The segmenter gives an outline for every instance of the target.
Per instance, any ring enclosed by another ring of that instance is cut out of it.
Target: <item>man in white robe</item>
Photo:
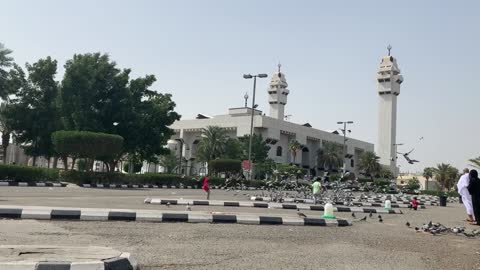
[[[458,192],[462,198],[463,203],[466,209],[466,210],[468,217],[467,221],[471,222],[471,221],[475,220],[473,218],[473,212],[472,199],[471,195],[468,190],[469,180],[469,169],[464,169],[464,173],[460,178],[457,185],[458,191]]]

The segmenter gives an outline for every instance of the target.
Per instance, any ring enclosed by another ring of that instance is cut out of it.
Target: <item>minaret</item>
[[[397,175],[396,145],[396,132],[397,110],[397,98],[400,93],[400,86],[403,81],[403,77],[400,73],[396,60],[390,53],[392,47],[390,45],[387,47],[389,55],[382,58],[377,76],[377,86],[379,97],[379,117],[377,155],[380,157],[380,164],[389,166],[394,175]]]
[[[269,96],[270,111],[269,116],[277,119],[284,120],[284,109],[287,102],[287,97],[289,93],[288,86],[285,76],[281,71],[281,66],[282,65],[278,64],[278,71],[273,74],[268,90]]]

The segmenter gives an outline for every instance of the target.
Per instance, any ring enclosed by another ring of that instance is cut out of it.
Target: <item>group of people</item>
[[[458,191],[461,197],[466,210],[468,216],[467,221],[474,225],[480,225],[480,180],[478,176],[478,172],[475,170],[464,169],[464,173],[460,178],[457,185]]]

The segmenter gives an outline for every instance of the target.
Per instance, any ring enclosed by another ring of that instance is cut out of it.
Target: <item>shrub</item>
[[[11,165],[0,165],[0,179],[8,180],[18,182],[31,182],[29,183],[38,182],[59,182],[59,171],[55,169],[48,169],[44,168],[23,166]]]
[[[235,173],[240,173],[242,169],[241,162],[240,160],[230,159],[216,159],[218,160],[213,160],[209,162],[209,169],[210,169],[212,173],[230,173],[234,174]]]

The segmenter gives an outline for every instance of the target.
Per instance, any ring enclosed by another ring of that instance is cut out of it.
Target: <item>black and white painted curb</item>
[[[200,189],[200,188],[199,184],[198,186],[172,185],[158,185],[138,184],[79,184],[80,187],[87,188],[125,188],[123,189],[130,188],[140,188],[171,189]],[[225,187],[215,186],[211,186],[211,189],[222,189],[222,190],[226,189]],[[256,188],[252,187],[246,187],[244,191],[249,190],[256,190]]]
[[[138,270],[138,264],[136,260],[132,257],[130,253],[122,253],[120,256],[108,259],[95,261],[69,262],[51,262],[47,261],[33,262],[0,262],[0,269],[3,270]]]
[[[54,220],[105,221],[127,221],[150,222],[177,222],[200,223],[211,223],[268,225],[286,225],[309,226],[343,227],[353,225],[350,221],[342,219],[327,219],[312,217],[302,218],[291,216],[281,216],[261,215],[249,213],[238,213],[232,214],[228,213],[216,212],[184,211],[163,211],[141,210],[109,209],[87,208],[49,207],[37,206],[18,206],[0,205],[0,218],[19,219]]]
[[[283,203],[250,202],[248,201],[221,201],[209,200],[211,201],[203,200],[187,200],[183,199],[179,200],[175,199],[148,198],[143,201],[147,204],[166,205],[166,204],[173,205],[209,206],[236,207],[270,208],[272,209],[303,210],[320,211],[324,211],[324,206],[322,205],[289,204]],[[345,207],[338,206],[334,208],[334,212],[344,212],[367,213],[397,214],[402,214],[403,212],[394,209],[390,210],[375,208],[346,207]]]
[[[0,187],[5,186],[10,186],[29,187],[65,187],[68,185],[64,183],[60,183],[42,182],[37,183],[23,182],[15,182],[7,181],[4,181],[0,182]]]

